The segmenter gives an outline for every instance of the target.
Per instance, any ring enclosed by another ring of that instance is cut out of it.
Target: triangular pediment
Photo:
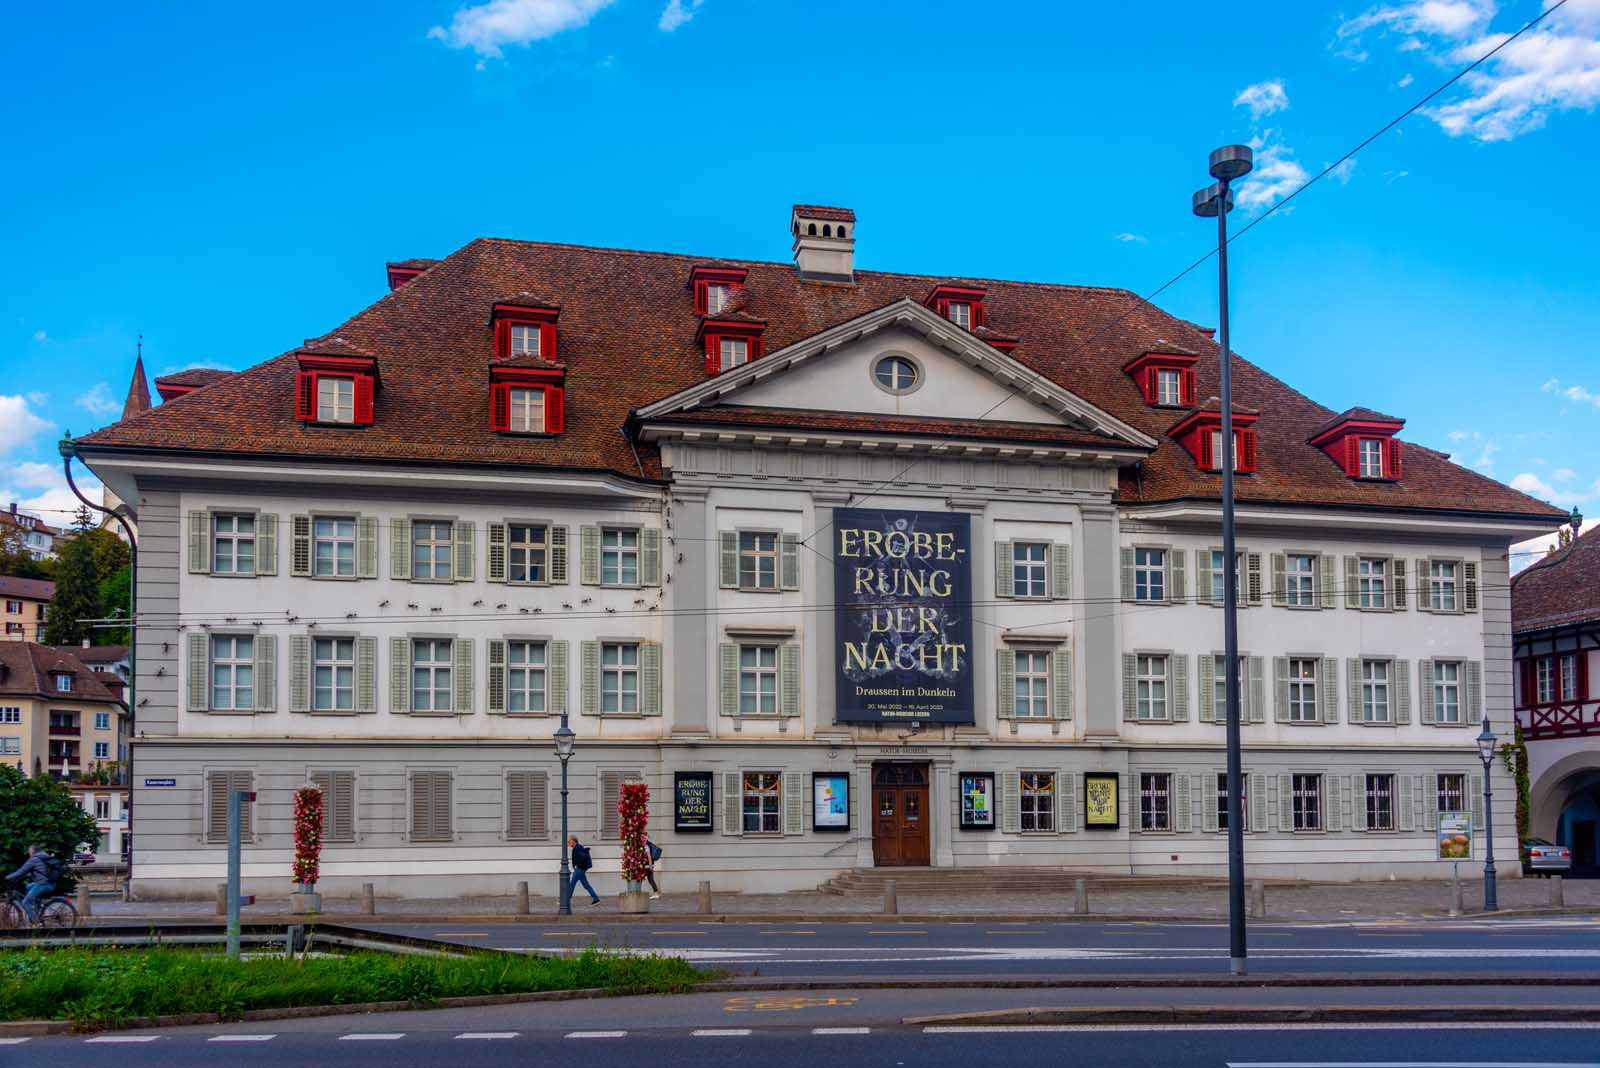
[[[642,421],[671,417],[677,422],[698,412],[713,419],[734,408],[743,411],[828,413],[897,425],[920,423],[994,424],[1011,430],[1033,426],[1103,437],[1108,445],[1149,449],[1156,441],[912,300],[900,300],[763,356],[637,411]],[[876,373],[882,360],[897,357],[915,369],[911,388],[887,388]]]

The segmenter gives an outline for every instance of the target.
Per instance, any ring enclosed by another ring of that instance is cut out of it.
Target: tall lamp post
[[[1484,874],[1484,911],[1498,911],[1495,863],[1493,845],[1492,799],[1492,765],[1496,752],[1497,738],[1491,729],[1489,717],[1485,715],[1480,733],[1476,739],[1479,755],[1484,767],[1484,784],[1485,832],[1486,844]]]
[[[569,862],[568,795],[568,764],[575,748],[575,733],[570,729],[567,713],[562,713],[560,726],[554,736],[557,756],[561,765],[561,820],[559,910],[559,915],[571,915],[571,895]]]
[[[1194,194],[1191,207],[1196,216],[1217,219],[1219,278],[1219,345],[1221,421],[1221,444],[1216,461],[1222,467],[1222,521],[1223,535],[1225,684],[1230,958],[1230,974],[1245,975],[1247,968],[1245,909],[1239,667],[1237,624],[1238,571],[1236,561],[1234,499],[1235,454],[1233,424],[1226,217],[1234,205],[1230,184],[1249,173],[1254,163],[1250,147],[1230,144],[1210,153],[1209,172],[1216,182]]]

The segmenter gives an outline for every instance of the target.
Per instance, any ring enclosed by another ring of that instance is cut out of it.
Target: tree
[[[108,528],[97,527],[73,535],[72,537],[85,539],[89,544],[97,578],[102,583],[114,576],[117,572],[129,566],[131,561],[131,553],[129,545]]]
[[[26,859],[29,845],[41,845],[54,856],[70,863],[78,845],[98,841],[97,823],[74,799],[64,784],[48,777],[28,778],[12,767],[0,765],[0,863],[2,875],[18,868]],[[69,879],[56,888],[63,892],[71,888]]]
[[[109,577],[100,582],[99,588],[102,605],[109,616],[121,615],[126,616],[130,609],[131,567],[125,564]],[[95,644],[130,645],[130,630],[126,627],[102,628],[96,631]]]
[[[81,530],[65,542],[56,569],[56,589],[49,606],[42,642],[55,645],[78,645],[85,638],[96,641],[99,633],[86,620],[103,618],[105,611],[100,592],[100,577],[95,571],[94,542],[82,536]]]
[[[15,577],[48,580],[53,576],[48,562],[36,559],[25,547],[25,532],[20,528],[7,525],[0,528],[0,575]]]
[[[1552,556],[1570,547],[1573,537],[1571,527],[1563,526],[1558,529],[1558,540],[1547,547],[1546,556]]]

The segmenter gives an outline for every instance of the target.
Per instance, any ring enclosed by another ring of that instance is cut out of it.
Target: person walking
[[[644,845],[647,853],[648,863],[645,874],[652,891],[650,900],[657,900],[662,896],[655,877],[655,869],[663,854],[663,850],[645,834]]]
[[[590,893],[592,906],[600,904],[600,898],[590,883],[587,873],[592,867],[593,862],[590,850],[581,844],[577,836],[573,835],[568,838],[568,844],[572,867],[572,872],[568,890],[569,901],[579,884]]]
[[[38,924],[40,916],[39,904],[54,888],[61,874],[61,867],[52,855],[40,845],[29,846],[29,858],[16,870],[5,877],[7,881],[18,881],[27,880],[28,886],[21,903],[31,923]]]

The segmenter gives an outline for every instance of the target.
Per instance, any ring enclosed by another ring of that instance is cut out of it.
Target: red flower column
[[[295,791],[293,807],[295,857],[293,864],[293,879],[302,886],[302,892],[311,892],[318,880],[324,825],[324,801],[322,792],[317,786],[305,786]]]
[[[618,810],[622,844],[622,874],[633,890],[645,879],[649,866],[648,855],[644,844],[648,818],[649,787],[642,783],[624,783],[621,788]]]

